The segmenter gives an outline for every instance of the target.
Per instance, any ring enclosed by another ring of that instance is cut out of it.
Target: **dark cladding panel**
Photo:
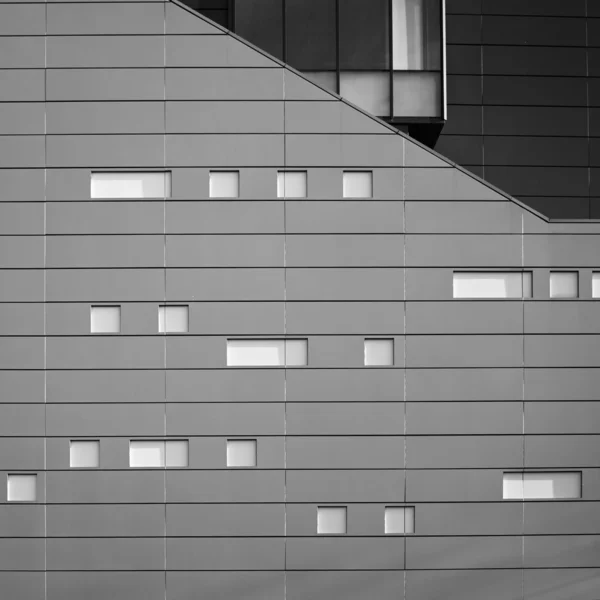
[[[280,59],[283,59],[283,0],[236,0],[234,7],[235,32],[243,38],[269,53]]]

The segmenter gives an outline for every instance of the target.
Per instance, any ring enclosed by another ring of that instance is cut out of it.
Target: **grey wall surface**
[[[0,588],[3,596],[28,600],[88,600],[313,599],[597,600],[600,583],[600,465],[599,460],[600,304],[592,298],[592,272],[598,268],[600,225],[550,223],[177,4],[149,2],[0,3]],[[227,368],[228,337],[307,337],[309,362],[305,368]],[[583,497],[577,500],[520,502],[501,499],[504,470],[582,470]],[[453,300],[452,273],[456,270],[532,270],[535,294],[528,300]],[[173,197],[153,200],[91,200],[90,172],[101,170],[171,170]],[[129,468],[130,439],[189,439],[189,467],[145,470]],[[190,305],[189,333],[158,334],[157,307],[164,302]],[[90,335],[90,304],[121,304],[121,334]],[[277,199],[276,172],[283,167],[308,171],[307,199]],[[240,198],[209,199],[208,171],[222,168],[240,170]],[[572,300],[550,300],[548,278],[554,267],[579,271],[580,296]],[[257,438],[257,468],[227,469],[226,440]],[[317,536],[317,506],[348,506],[347,535]],[[415,506],[415,532],[405,537],[384,534],[385,506]],[[372,199],[342,199],[342,170],[373,170]],[[100,469],[70,469],[69,440],[100,440]],[[390,367],[364,367],[363,346],[365,337],[392,338],[395,362]],[[37,502],[7,502],[6,474],[37,473]]]

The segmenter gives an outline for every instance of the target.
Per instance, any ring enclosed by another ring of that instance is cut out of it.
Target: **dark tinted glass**
[[[340,14],[340,66],[342,70],[372,70],[389,68],[389,0],[339,0]]]
[[[319,71],[336,69],[336,48],[337,44],[336,25],[336,0],[286,0],[286,34],[287,54],[286,59],[289,64],[300,70]]]
[[[234,16],[235,22],[234,30],[239,35],[255,45],[278,58],[283,59],[283,0],[235,0]]]

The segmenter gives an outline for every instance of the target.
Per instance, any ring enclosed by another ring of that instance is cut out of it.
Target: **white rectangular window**
[[[453,272],[453,298],[532,298],[532,272]]]
[[[96,306],[92,305],[90,312],[90,325],[91,333],[119,333],[121,328],[121,307],[117,305],[115,306],[98,305]]]
[[[100,444],[99,440],[71,440],[70,445],[70,468],[98,468],[100,465]]]
[[[373,175],[371,171],[345,171],[343,174],[343,198],[372,198],[373,194]]]
[[[582,472],[528,472],[526,473],[504,473],[503,480],[503,499],[573,499],[582,497]]]
[[[36,489],[37,485],[37,475],[33,474],[8,474],[7,479],[7,501],[12,502],[35,502],[37,497]]]
[[[239,198],[239,171],[211,171],[209,174],[209,194],[211,198]]]
[[[579,283],[578,272],[575,271],[571,272],[550,272],[550,298],[577,298],[579,294]]]
[[[236,340],[227,340],[227,366],[305,366],[308,362],[308,356],[307,339],[286,340],[280,339],[238,339]]]
[[[364,344],[364,362],[365,366],[393,366],[394,362],[394,339],[365,339]]]
[[[329,506],[325,507],[319,506],[317,512],[317,534],[346,534],[347,530],[347,507],[333,507]]]
[[[93,172],[91,176],[91,198],[168,198],[171,194],[171,172]]]
[[[277,196],[280,198],[303,198],[307,197],[307,171],[279,171],[277,174]]]
[[[187,467],[189,463],[189,444],[188,440],[136,440],[130,442],[130,467],[139,468],[181,467]]]
[[[407,534],[414,533],[415,517],[415,507],[385,507],[385,534]]]
[[[227,441],[227,467],[257,467],[257,440],[253,439],[231,439]]]
[[[159,306],[158,317],[158,329],[159,333],[181,333],[189,331],[189,307],[186,305],[181,305],[179,306]]]
[[[594,272],[592,275],[592,297],[595,298],[600,298],[600,272]]]

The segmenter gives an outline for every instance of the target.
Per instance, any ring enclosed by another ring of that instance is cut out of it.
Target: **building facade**
[[[347,600],[597,600],[600,587],[600,408],[597,391],[600,381],[600,224],[551,221],[531,208],[180,3],[138,2],[0,3],[0,477],[0,596],[22,600],[186,600],[207,599],[286,600],[343,598]]]

